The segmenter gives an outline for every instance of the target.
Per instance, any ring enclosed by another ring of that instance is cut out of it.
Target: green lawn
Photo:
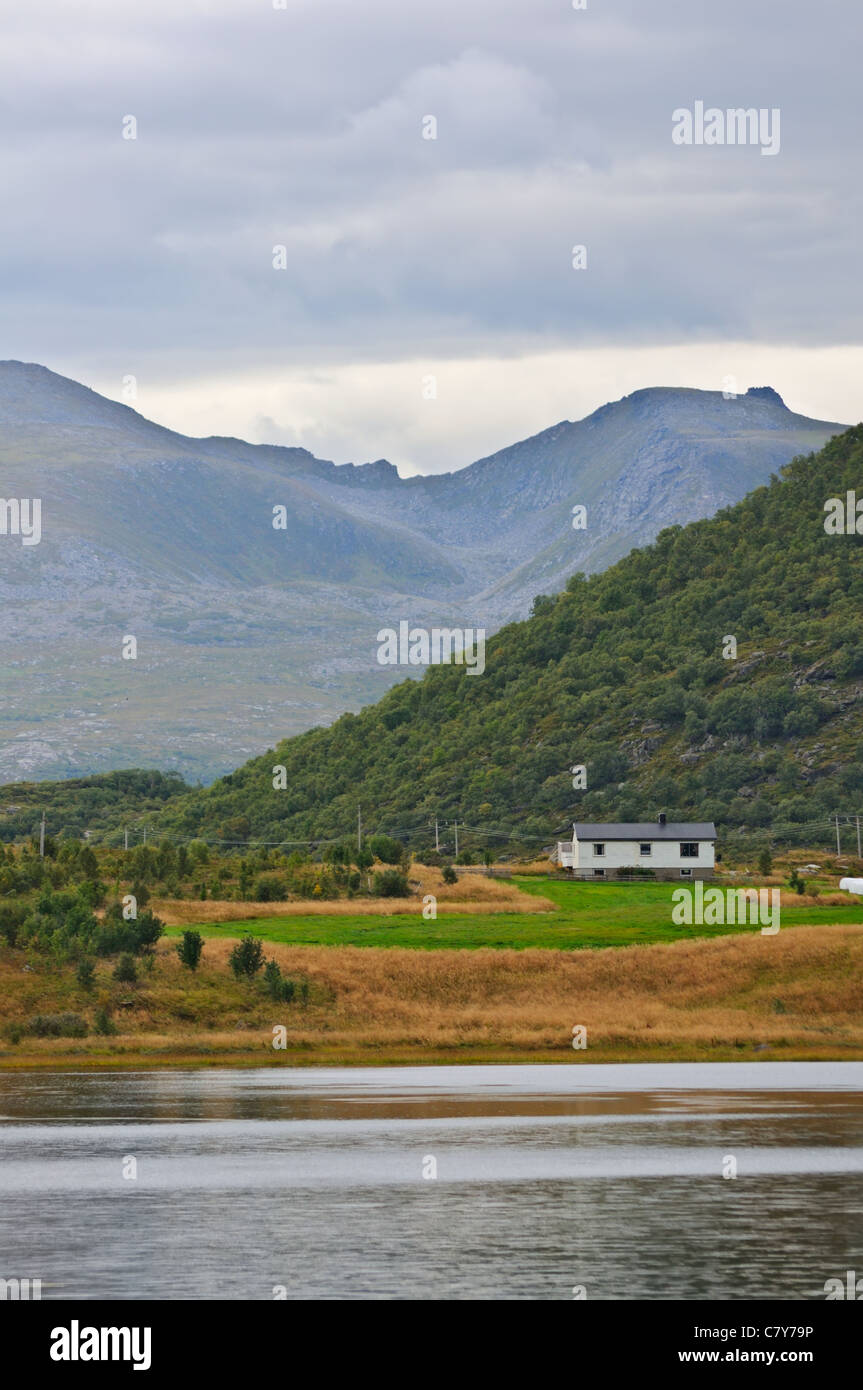
[[[376,918],[357,915],[271,917],[197,927],[205,937],[236,937],[246,930],[266,940],[288,944],[319,945],[394,946],[428,949],[494,947],[568,949],[654,943],[758,930],[750,926],[676,926],[671,919],[673,883],[593,884],[523,877],[513,879],[524,891],[552,900],[558,906],[556,912],[461,915],[440,913],[436,921],[424,921],[418,908],[417,913]],[[838,923],[863,923],[863,902],[845,907],[782,907],[781,927]],[[182,928],[168,928],[167,935],[179,936]]]

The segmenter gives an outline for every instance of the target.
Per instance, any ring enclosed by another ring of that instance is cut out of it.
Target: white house
[[[631,823],[574,823],[570,854],[565,859],[560,852],[569,848],[566,842],[559,843],[557,859],[563,867],[571,868],[574,877],[596,879],[601,878],[630,877],[634,871],[651,871],[649,876],[666,880],[712,878],[715,865],[715,827],[713,823],[670,823],[662,812],[655,822]]]

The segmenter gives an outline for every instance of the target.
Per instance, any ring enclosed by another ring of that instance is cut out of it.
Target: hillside
[[[831,812],[858,809],[863,798],[863,644],[859,621],[863,584],[863,543],[857,535],[827,535],[824,502],[855,487],[863,475],[863,426],[855,426],[715,518],[665,530],[654,545],[635,551],[601,575],[573,575],[561,596],[537,599],[533,618],[508,626],[489,642],[485,675],[470,679],[461,667],[433,667],[420,680],[404,680],[370,708],[285,742],[207,789],[171,798],[158,823],[178,833],[229,839],[302,840],[352,833],[360,803],[367,827],[401,834],[416,847],[431,844],[434,818],[459,818],[463,844],[484,844],[469,828],[481,826],[491,842],[503,845],[507,834],[548,839],[573,818],[643,819],[664,808],[671,817],[716,820],[724,833],[765,829],[803,838],[814,823],[822,843]],[[587,765],[588,790],[573,791],[569,768],[578,762]],[[272,789],[275,763],[287,769],[286,789]],[[722,658],[725,636],[737,637],[737,659]]]
[[[0,362],[0,495],[42,499],[42,540],[33,547],[3,537],[0,602],[5,660],[0,670],[0,780],[9,781],[82,776],[128,766],[156,766],[206,781],[264,749],[274,736],[295,734],[378,699],[399,674],[376,663],[378,628],[406,615],[416,624],[497,627],[527,614],[534,593],[559,589],[573,570],[599,571],[668,525],[706,516],[740,497],[795,454],[819,447],[842,426],[797,416],[767,387],[727,401],[721,393],[665,388],[639,391],[577,423],[565,421],[456,472],[402,480],[388,462],[337,466],[301,449],[254,445],[226,438],[190,439],[154,424],[133,410],[37,365]],[[136,661],[122,660],[120,643],[127,633],[139,641]],[[588,507],[587,529],[572,529],[572,507]],[[284,529],[273,529],[273,507],[284,506]]]

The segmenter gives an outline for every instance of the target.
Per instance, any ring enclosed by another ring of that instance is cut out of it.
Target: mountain
[[[302,449],[254,445],[228,438],[189,439],[38,365],[0,362],[0,489],[4,498],[41,498],[43,535],[38,546],[0,535],[3,664],[0,673],[0,779],[77,777],[120,767],[154,765],[205,781],[265,747],[276,733],[296,733],[374,700],[402,673],[377,663],[377,631],[407,617],[414,625],[483,626],[490,631],[526,614],[536,592],[558,590],[573,571],[599,571],[668,525],[709,515],[743,495],[795,455],[818,447],[843,426],[794,415],[769,387],[727,401],[721,393],[665,388],[642,390],[575,423],[565,422],[454,473],[402,480],[387,461],[337,466]],[[586,507],[586,529],[572,529],[576,505]],[[137,658],[123,659],[123,639],[137,640]],[[272,525],[277,507],[284,508],[284,529]]]
[[[817,456],[796,459],[775,479],[711,519],[665,529],[653,545],[635,551],[599,575],[574,575],[561,595],[538,599],[534,617],[505,627],[488,644],[485,673],[471,678],[461,666],[437,666],[389,691],[376,705],[284,742],[208,788],[170,798],[154,824],[176,834],[230,840],[301,841],[350,835],[360,803],[367,829],[389,832],[422,849],[432,843],[434,819],[460,821],[462,846],[505,845],[509,836],[544,843],[576,819],[647,820],[664,808],[671,819],[716,820],[723,837],[735,832],[830,843],[830,815],[860,811],[863,798],[863,536],[830,533],[825,505],[858,487],[863,476],[863,424],[831,440]],[[588,789],[574,791],[570,768],[585,765]],[[276,765],[286,768],[285,789],[272,786]]]

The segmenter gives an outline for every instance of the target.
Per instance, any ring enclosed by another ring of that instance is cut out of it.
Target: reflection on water
[[[588,1298],[824,1298],[824,1280],[863,1266],[863,1063],[593,1066],[580,1063],[567,1066],[107,1073],[0,1073],[0,1277],[42,1278],[44,1297],[271,1299],[280,1285],[290,1298],[571,1299],[573,1286],[584,1285]]]

